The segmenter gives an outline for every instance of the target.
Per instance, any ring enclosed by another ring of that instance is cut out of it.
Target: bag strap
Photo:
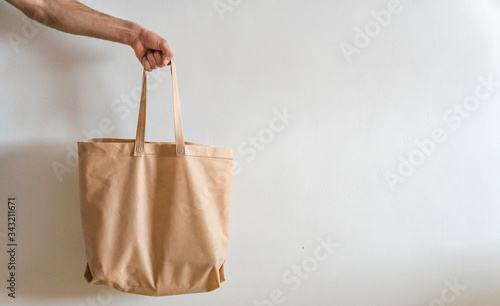
[[[185,147],[183,129],[182,118],[176,71],[174,60],[172,57],[170,68],[171,68],[174,109],[174,126],[175,134],[176,154],[177,156],[185,154]],[[144,151],[146,115],[146,106],[147,78],[146,71],[143,69],[143,79],[141,99],[140,103],[137,130],[134,149],[134,156],[142,156]]]

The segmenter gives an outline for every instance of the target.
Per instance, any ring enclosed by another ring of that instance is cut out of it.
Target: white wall
[[[0,119],[1,287],[0,305],[15,305],[6,295],[7,259],[5,249],[7,196],[16,196],[18,203],[18,289],[16,305],[273,305],[271,298],[283,305],[398,305],[500,305],[500,87],[482,88],[480,78],[500,80],[500,4],[495,0],[419,1],[404,0],[350,1],[220,1],[233,4],[232,10],[217,14],[213,1],[99,1],[83,1],[95,9],[139,23],[167,38],[174,52],[178,70],[186,140],[236,149],[238,165],[234,188],[230,248],[226,264],[227,282],[213,293],[156,298],[133,295],[86,284],[83,278],[85,259],[80,223],[77,170],[57,176],[53,170],[54,163],[69,164],[77,143],[104,120],[111,120],[115,128],[103,137],[134,138],[138,110],[115,111],[141,84],[141,67],[129,47],[28,25],[21,12],[0,1]],[[167,69],[154,73],[156,88],[149,91],[147,141],[173,140],[170,80]],[[390,22],[353,54],[346,57],[341,50],[348,44],[354,47],[355,28],[377,30],[373,13],[389,7],[393,10]],[[250,146],[249,137],[268,137],[271,120],[284,111],[296,116],[259,149]],[[338,245],[319,263],[314,256],[320,239],[331,239]],[[26,38],[16,49],[11,42],[12,33]],[[386,179],[389,172],[401,179],[391,188]],[[402,160],[423,158],[422,163],[411,168]],[[455,107],[468,104],[461,123]],[[426,142],[427,156],[418,148],[416,141]],[[299,279],[295,266],[308,270]],[[429,144],[433,136],[440,141],[434,148]]]

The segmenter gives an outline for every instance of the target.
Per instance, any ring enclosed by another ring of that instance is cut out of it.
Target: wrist
[[[133,22],[127,21],[127,25],[125,26],[126,30],[125,29],[124,34],[121,42],[127,45],[132,46],[136,43],[141,35],[145,29],[141,26]]]

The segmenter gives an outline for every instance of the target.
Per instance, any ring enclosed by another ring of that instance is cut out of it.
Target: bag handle
[[[176,154],[177,156],[185,154],[185,147],[183,129],[182,118],[176,72],[174,60],[172,57],[170,64],[172,79],[174,110],[174,124],[175,136]],[[143,70],[143,79],[141,99],[140,103],[137,130],[134,149],[134,156],[142,156],[144,151],[145,134],[146,112],[146,103],[147,79],[146,70]]]

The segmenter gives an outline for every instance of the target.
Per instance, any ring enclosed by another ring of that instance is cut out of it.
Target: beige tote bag
[[[107,285],[125,292],[154,296],[159,296],[210,291],[219,288],[224,279],[224,266],[228,245],[230,212],[233,182],[233,149],[184,142],[183,129],[175,66],[172,58],[171,69],[173,87],[175,143],[161,142],[145,142],[146,100],[147,74],[143,71],[143,82],[136,139],[89,139],[78,142],[81,215],[87,263],[84,275],[86,282],[97,285]]]

